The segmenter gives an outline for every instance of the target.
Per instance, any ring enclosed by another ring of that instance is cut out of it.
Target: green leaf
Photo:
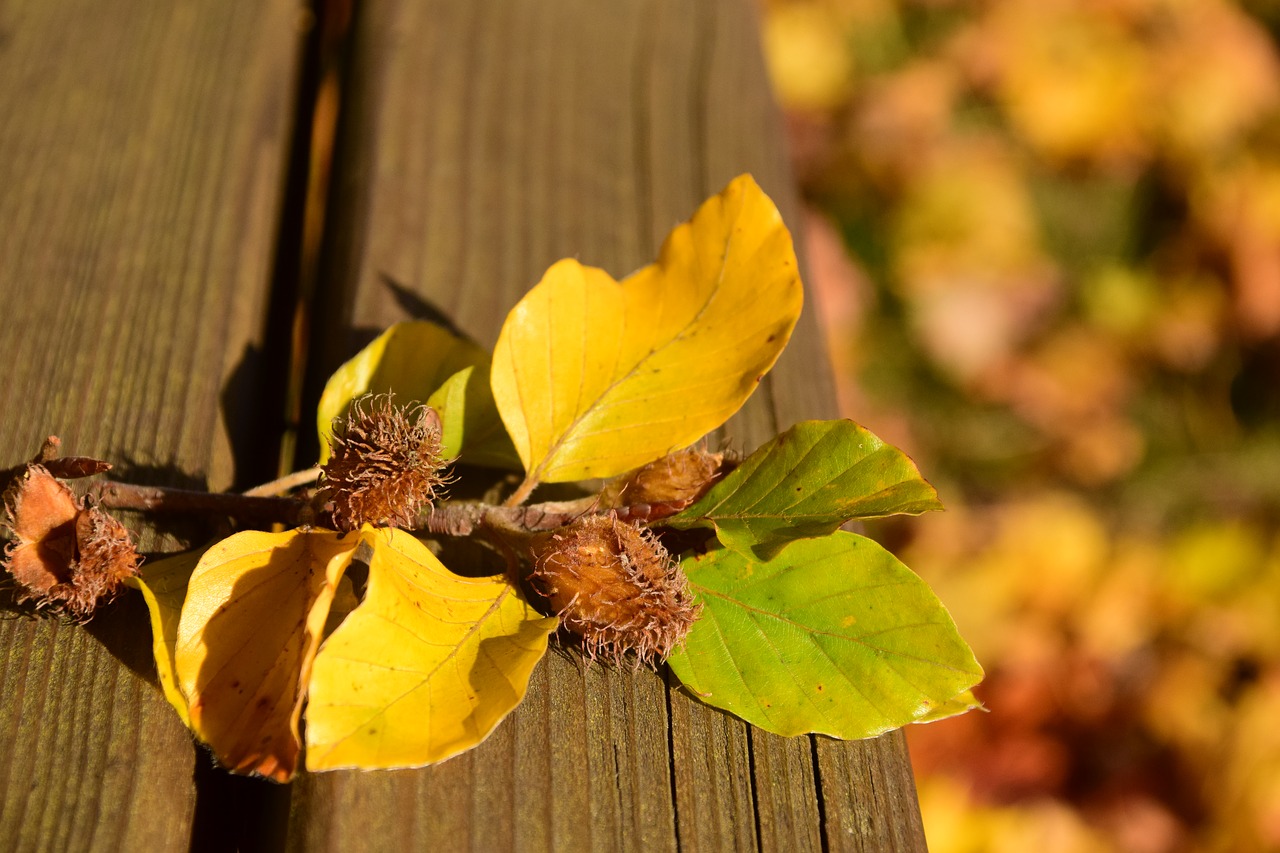
[[[190,716],[187,702],[178,686],[175,658],[175,649],[182,606],[186,597],[190,577],[206,550],[202,549],[146,562],[137,576],[126,578],[125,584],[139,590],[143,595],[149,614],[152,631],[153,651],[160,685],[166,699],[175,709],[184,723],[190,726]]]
[[[985,711],[986,709],[971,690],[967,690],[940,704],[922,716],[911,721],[915,724],[921,724],[935,722],[951,718],[976,709]]]
[[[437,412],[441,421],[441,458],[445,460],[453,460],[460,454],[464,435],[467,384],[474,373],[474,367],[468,367],[453,375],[428,398],[427,404]]]
[[[792,540],[825,536],[849,520],[904,513],[914,514],[942,508],[933,487],[923,479],[914,463],[903,453],[849,420],[802,422],[765,444],[694,504],[661,523],[682,529],[712,523],[722,544],[768,561]]]
[[[440,761],[478,745],[523,698],[532,672],[559,621],[533,610],[502,577],[467,578],[450,573],[422,543],[402,530],[365,528],[360,536],[373,547],[365,599],[321,646],[312,671],[307,718],[307,763],[308,769],[416,767]]]
[[[774,205],[749,175],[743,175],[702,205],[689,222],[675,228],[662,247],[658,260],[618,283],[607,272],[566,259],[555,264],[509,314],[494,350],[492,394],[531,481],[562,482],[621,474],[695,442],[738,410],[785,347],[801,309],[802,293],[791,237]]]
[[[705,608],[684,643],[668,660],[674,674],[699,698],[772,732],[786,736],[812,732],[848,739],[871,737],[927,716],[974,686],[984,674],[945,609],[923,581],[872,540],[840,531],[827,538],[795,541],[773,559],[763,563],[735,550],[721,549],[683,560],[695,597]]]
[[[426,401],[440,416],[442,424],[442,458],[449,460],[460,457],[469,464],[519,470],[521,464],[496,408],[490,387],[487,366],[470,366],[449,377]]]
[[[400,405],[415,402],[425,403],[448,381],[466,368],[472,368],[475,375],[465,383],[463,461],[505,467],[519,467],[518,458],[503,429],[489,387],[490,356],[483,348],[441,326],[425,321],[408,321],[393,325],[337,370],[327,382],[317,412],[317,425],[321,441],[321,465],[327,460],[333,419],[346,413],[352,400],[366,393],[394,392]],[[466,438],[467,432],[475,432],[475,438]]]

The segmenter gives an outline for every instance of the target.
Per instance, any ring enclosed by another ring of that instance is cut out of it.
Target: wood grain
[[[86,0],[19,0],[0,5],[0,293],[5,374],[0,390],[0,468],[28,459],[49,432],[61,435],[68,453],[101,455],[134,481],[226,488],[236,473],[232,445],[259,440],[261,352],[288,147],[298,49],[298,5],[293,0],[99,3]],[[0,611],[0,850],[187,850],[195,808],[197,753],[190,737],[153,683],[146,612],[134,597],[84,627]],[[142,549],[174,549],[179,540],[145,529]]]
[[[411,315],[439,315],[491,347],[506,312],[554,260],[570,255],[620,276],[652,260],[663,235],[738,173],[751,171],[793,224],[799,213],[761,63],[753,5],[745,0],[612,0],[514,0],[483,2],[398,0],[364,5],[357,16],[344,95],[321,303],[329,310],[318,318],[313,380],[320,380],[375,331]],[[337,772],[306,776],[294,786],[289,846],[296,850],[382,849],[515,850],[925,849],[904,742],[895,736],[855,744],[771,736],[698,703],[654,673],[584,666],[570,653],[549,655],[532,682],[529,698],[480,748],[434,768],[396,773]],[[771,377],[723,433],[725,443],[748,451],[800,418],[835,416],[834,397],[816,324],[809,311]]]

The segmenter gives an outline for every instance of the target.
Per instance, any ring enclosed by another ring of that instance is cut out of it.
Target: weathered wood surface
[[[265,345],[288,351],[283,325],[264,341],[285,183],[299,39],[295,5],[286,1],[98,4],[25,0],[0,9],[0,294],[9,374],[0,389],[0,466],[25,458],[53,430],[74,450],[132,463],[131,479],[226,486],[270,474],[244,454],[275,444],[273,397],[289,367],[254,357]],[[490,345],[507,310],[553,260],[568,254],[621,275],[651,260],[663,235],[738,172],[752,171],[792,223],[800,221],[761,64],[751,0],[387,0],[362,5],[354,18],[313,332],[312,384],[374,330],[427,306]],[[420,772],[305,774],[289,788],[288,846],[294,850],[924,849],[904,740],[896,735],[861,743],[770,736],[688,698],[658,674],[582,666],[574,654],[551,654],[537,670],[526,702],[477,750]],[[191,828],[243,821],[208,780],[191,781],[201,758],[148,679],[148,642],[136,602],[88,629],[3,615],[0,638],[0,849],[181,849],[210,840]],[[811,309],[771,377],[723,435],[732,446],[748,450],[797,419],[835,415]],[[239,789],[240,798],[275,802],[264,783]],[[270,816],[259,810],[256,840],[271,847]],[[150,530],[144,544],[162,549],[168,542]]]
[[[227,489],[234,478],[232,443],[258,440],[256,373],[245,355],[262,344],[293,106],[299,36],[293,0],[103,3],[86,0],[11,0],[0,5],[0,294],[4,378],[0,385],[0,468],[28,459],[51,431],[62,435],[67,451],[113,459],[134,480]],[[196,808],[198,755],[189,735],[149,680],[152,669],[145,610],[132,599],[87,628],[0,611],[0,850],[187,850]],[[143,549],[175,547],[152,530],[144,536]]]
[[[356,19],[342,116],[322,305],[346,309],[317,319],[320,348],[314,365],[322,374],[350,355],[368,332],[409,316],[414,302],[425,303],[481,342],[492,345],[507,310],[558,257],[573,256],[620,276],[652,260],[663,235],[738,173],[751,171],[793,224],[800,220],[762,67],[751,2],[661,0],[508,0],[500,3],[402,0],[365,5]],[[384,774],[337,772],[309,776],[296,783],[289,838],[294,849],[344,849],[355,837],[371,849],[496,850],[923,849],[919,817],[903,740],[897,735],[862,743],[774,737],[698,703],[654,673],[582,667],[576,657],[552,654],[538,667],[526,702],[478,749],[433,768]],[[811,309],[772,375],[723,433],[730,445],[749,450],[800,418],[834,416],[834,399]]]

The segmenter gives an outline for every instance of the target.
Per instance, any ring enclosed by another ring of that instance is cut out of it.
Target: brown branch
[[[419,529],[436,535],[469,536],[484,530],[531,533],[553,530],[599,510],[610,512],[623,520],[638,522],[655,521],[678,512],[684,504],[647,504],[600,508],[598,495],[576,500],[549,502],[524,506],[500,506],[476,502],[454,502],[437,505],[423,518]],[[107,481],[98,483],[89,489],[89,498],[104,508],[163,513],[205,513],[228,516],[244,521],[298,525],[316,523],[316,510],[309,501],[296,497],[255,494],[214,493]]]
[[[228,493],[214,493],[161,487],[143,486],[120,482],[99,482],[89,489],[88,495],[93,501],[106,508],[162,513],[207,513],[231,516],[237,519],[298,525],[310,523],[315,515],[308,501],[290,497],[251,496]]]
[[[655,521],[678,513],[689,502],[633,505],[617,507],[601,507],[598,495],[570,501],[547,502],[525,506],[498,506],[474,502],[457,502],[438,505],[427,515],[422,528],[436,535],[466,536],[485,526],[536,532],[556,529],[598,510],[611,512],[624,521],[643,522]]]

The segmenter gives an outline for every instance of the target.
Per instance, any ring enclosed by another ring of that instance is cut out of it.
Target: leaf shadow
[[[437,306],[387,273],[380,271],[378,275],[380,281],[391,294],[398,307],[411,319],[427,320],[445,328],[458,337],[474,341],[473,337],[458,327],[452,318]]]

